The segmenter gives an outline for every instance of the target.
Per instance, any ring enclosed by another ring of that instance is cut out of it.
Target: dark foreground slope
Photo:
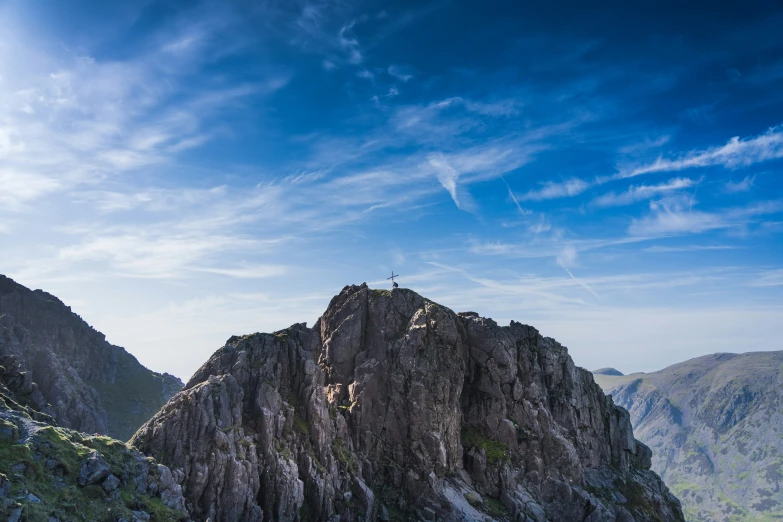
[[[635,374],[619,377],[596,375],[595,379],[616,402],[629,410],[636,435],[653,449],[653,469],[658,472],[682,500],[687,519],[705,521],[783,520],[783,351],[739,354],[717,354],[696,358],[651,374]]]
[[[0,520],[38,522],[110,522],[179,521],[187,518],[177,474],[122,442],[103,436],[92,436],[51,425],[52,418],[21,403],[22,399],[11,390],[26,379],[22,373],[6,368],[0,377]]]
[[[457,314],[408,290],[374,291],[365,285],[345,287],[312,329],[300,323],[277,333],[232,337],[132,439],[132,443],[183,474],[182,487],[192,518],[204,521],[357,520],[682,521],[680,504],[650,467],[650,450],[634,439],[628,414],[605,397],[589,372],[575,367],[565,348],[532,328],[513,322],[507,328],[471,313]]]
[[[104,335],[91,327],[57,298],[40,290],[33,291],[0,274],[0,372],[5,370],[18,372],[23,377],[15,390],[21,402],[27,402],[37,410],[51,415],[59,425],[88,433],[100,433],[126,440],[168,400],[183,384],[174,376],[152,372],[143,366],[128,352],[107,342]]]

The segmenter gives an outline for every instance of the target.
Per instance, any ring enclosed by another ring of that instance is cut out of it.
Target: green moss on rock
[[[507,460],[509,451],[506,443],[486,437],[480,429],[471,427],[462,430],[461,436],[463,448],[474,448],[483,449],[486,455],[488,464],[495,464]]]
[[[8,498],[13,500],[0,505],[0,518],[10,516],[15,510],[22,509],[22,520],[47,522],[53,518],[63,522],[101,521],[132,520],[132,511],[145,511],[153,521],[172,521],[185,520],[185,514],[165,506],[160,499],[137,492],[135,475],[129,472],[139,454],[121,442],[107,437],[91,437],[66,429],[35,423],[17,414],[10,415],[6,409],[1,413],[0,427],[14,426],[20,438],[0,437],[0,473],[11,483]],[[80,469],[87,456],[96,450],[109,467],[112,474],[126,479],[112,494],[108,493],[99,485],[79,486],[78,480]]]

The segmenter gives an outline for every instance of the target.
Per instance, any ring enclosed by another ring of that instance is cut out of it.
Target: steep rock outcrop
[[[506,328],[473,313],[457,314],[408,290],[376,291],[364,285],[345,287],[312,329],[301,323],[276,333],[232,337],[132,439],[133,444],[183,474],[182,489],[193,519],[214,521],[309,520],[583,520],[587,521],[682,520],[679,504],[656,474],[650,471],[650,450],[634,439],[628,414],[605,397],[588,372],[574,366],[565,348],[530,327],[513,322]]]
[[[614,400],[629,410],[636,435],[654,450],[652,465],[682,501],[687,521],[739,521],[783,517],[783,351],[736,354],[723,353],[700,357],[648,374],[633,374],[621,377],[597,375],[595,379]]]
[[[8,278],[0,275],[0,365],[9,360],[24,377],[28,391],[22,394],[35,403],[35,409],[53,417],[59,425],[84,432],[107,434],[126,440],[170,398],[183,386],[180,380],[168,374],[158,374],[147,369],[123,348],[108,343],[103,334],[93,329],[57,298],[40,290],[32,291]]]

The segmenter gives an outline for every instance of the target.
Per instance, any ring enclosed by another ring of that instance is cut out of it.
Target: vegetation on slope
[[[184,513],[167,507],[157,494],[157,487],[145,482],[159,475],[156,463],[119,441],[106,437],[93,437],[31,420],[24,412],[10,410],[4,398],[0,398],[0,500],[0,514],[8,520],[17,520],[49,522],[53,519],[62,522],[75,521],[173,521],[186,519]],[[90,480],[86,463],[91,456],[101,471],[99,480]]]
[[[116,377],[113,383],[106,383],[94,381],[87,383],[99,393],[102,405],[106,412],[108,433],[120,440],[127,441],[132,437],[136,430],[161,408],[165,402],[162,391],[164,388],[163,375],[154,372],[141,365],[132,355],[126,352],[121,352],[118,357]]]
[[[618,404],[629,410],[637,437],[653,449],[652,469],[658,472],[681,501],[688,521],[705,521],[720,520],[731,522],[783,520],[783,495],[779,486],[783,478],[783,411],[780,407],[783,396],[783,352],[758,352],[742,354],[714,354],[679,363],[654,373],[616,376],[594,374],[594,379]]]

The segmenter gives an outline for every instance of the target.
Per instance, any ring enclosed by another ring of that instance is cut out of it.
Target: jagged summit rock
[[[58,298],[41,290],[33,291],[0,274],[0,365],[22,381],[6,383],[20,401],[39,413],[51,416],[58,425],[89,433],[100,433],[126,440],[184,385],[173,375],[152,372],[140,364],[137,359],[122,348],[108,343],[103,334],[92,328]]]
[[[590,372],[596,375],[621,376],[625,375],[614,368],[608,367],[606,368],[601,368]]]
[[[513,322],[506,328],[476,314],[458,314],[407,289],[373,290],[364,285],[345,287],[311,329],[300,323],[276,333],[232,337],[134,437],[131,443],[183,474],[182,490],[194,520],[229,521],[294,520],[531,520],[580,521],[683,520],[680,506],[657,475],[650,471],[650,450],[634,439],[628,414],[603,394],[588,371],[575,367],[565,348],[528,326]]]

